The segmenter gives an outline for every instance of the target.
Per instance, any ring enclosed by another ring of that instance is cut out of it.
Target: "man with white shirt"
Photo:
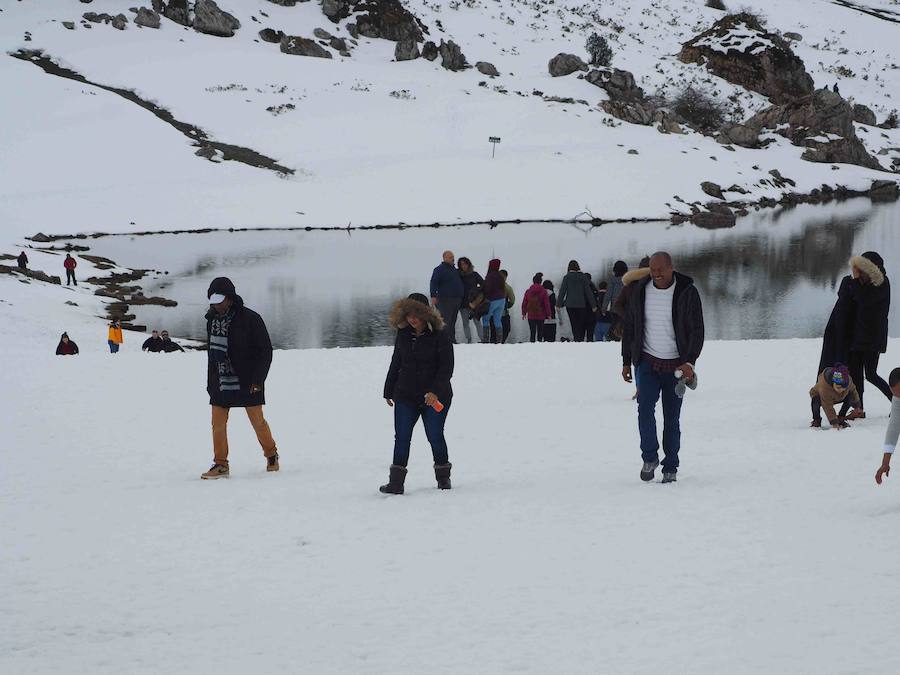
[[[888,382],[892,395],[892,407],[884,443],[884,452],[882,464],[876,474],[876,482],[881,485],[883,477],[889,476],[891,459],[900,438],[900,368],[894,368],[890,374]]]
[[[632,362],[635,366],[638,395],[638,422],[643,463],[640,478],[645,481],[651,481],[659,464],[659,448],[655,411],[661,396],[664,422],[663,437],[663,483],[675,482],[679,463],[681,398],[677,396],[675,389],[677,383],[676,370],[689,383],[694,377],[694,365],[704,345],[704,326],[701,300],[692,279],[675,271],[671,256],[665,252],[657,252],[650,258],[650,276],[638,283],[624,317],[622,346],[623,364],[622,375],[626,382],[632,382]]]

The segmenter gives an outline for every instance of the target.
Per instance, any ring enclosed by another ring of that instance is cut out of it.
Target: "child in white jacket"
[[[891,457],[895,450],[900,436],[900,368],[896,368],[890,373],[889,380],[889,384],[893,396],[891,414],[885,438],[884,447],[884,453],[881,467],[877,471],[875,479],[878,484],[881,484],[883,477],[888,476],[890,471],[890,463]]]

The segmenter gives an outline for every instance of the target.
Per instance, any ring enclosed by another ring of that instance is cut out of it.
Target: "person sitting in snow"
[[[813,419],[810,426],[814,428],[821,428],[821,410],[824,409],[827,420],[833,428],[840,430],[851,426],[835,412],[834,405],[848,400],[853,407],[859,406],[859,398],[856,387],[852,380],[847,367],[842,364],[837,364],[833,367],[825,368],[820,375],[817,382],[810,390],[811,404]]]
[[[892,406],[890,418],[885,437],[884,446],[884,453],[881,467],[877,471],[875,479],[879,486],[882,482],[882,478],[889,475],[890,467],[890,459],[896,448],[900,434],[900,368],[894,368],[889,376],[889,384],[892,394]]]
[[[144,341],[142,347],[142,351],[155,353],[161,351],[162,345],[162,341],[157,330],[152,330],[151,337]]]
[[[161,342],[160,351],[167,353],[178,351],[184,352],[184,350],[181,346],[170,339],[168,331],[163,330],[161,334]]]
[[[69,338],[68,334],[64,332],[56,349],[56,355],[77,355],[79,351],[77,344]]]

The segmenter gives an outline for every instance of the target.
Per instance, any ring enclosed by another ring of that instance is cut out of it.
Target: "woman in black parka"
[[[393,463],[390,468],[389,482],[379,488],[382,493],[403,494],[413,430],[420,416],[433,453],[435,475],[439,489],[451,489],[450,474],[451,466],[444,434],[444,426],[452,399],[451,379],[454,365],[453,345],[439,313],[429,305],[427,296],[416,293],[394,304],[389,315],[389,323],[397,332],[393,354],[384,387],[384,397],[388,405],[394,408],[395,441]]]

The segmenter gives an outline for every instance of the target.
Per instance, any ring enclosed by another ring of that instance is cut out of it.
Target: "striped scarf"
[[[208,358],[218,376],[219,388],[222,397],[237,399],[240,391],[239,379],[228,356],[228,335],[231,323],[234,317],[233,309],[222,316],[214,317],[211,321]]]

